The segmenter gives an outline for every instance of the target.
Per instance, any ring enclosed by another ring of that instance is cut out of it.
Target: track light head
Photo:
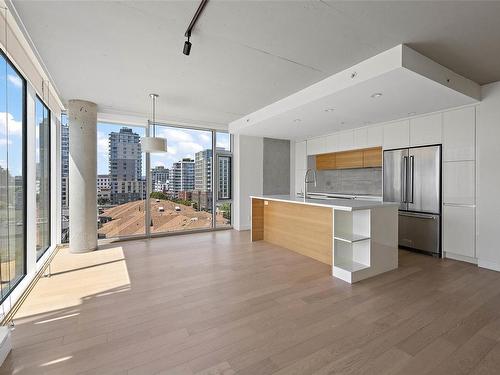
[[[186,40],[184,44],[183,53],[186,55],[190,55],[191,46],[192,46],[191,42],[189,41],[189,37],[187,42]]]

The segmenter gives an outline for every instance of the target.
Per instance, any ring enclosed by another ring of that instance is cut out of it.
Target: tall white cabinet
[[[468,107],[443,113],[443,244],[443,255],[447,257],[476,263],[475,235],[476,199],[476,171],[475,154],[476,111],[475,107]]]

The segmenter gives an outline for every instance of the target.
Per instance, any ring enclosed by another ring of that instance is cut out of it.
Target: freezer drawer
[[[399,211],[399,245],[435,254],[441,254],[440,243],[440,215],[439,215],[404,212]]]

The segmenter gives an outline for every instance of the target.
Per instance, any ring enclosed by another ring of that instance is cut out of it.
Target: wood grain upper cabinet
[[[327,170],[336,169],[336,153],[330,153],[326,154],[322,154],[316,155],[316,169],[319,170]]]
[[[373,147],[375,148],[362,149],[332,153],[329,153],[316,155],[316,169],[319,170],[346,169],[380,167],[382,166],[382,147]]]
[[[340,152],[336,153],[336,169],[344,169],[359,168],[363,167],[363,150],[354,150],[352,151],[348,151]]]
[[[364,149],[363,152],[363,166],[364,168],[371,167],[381,167],[382,165],[382,148],[380,147],[373,147],[375,148]]]

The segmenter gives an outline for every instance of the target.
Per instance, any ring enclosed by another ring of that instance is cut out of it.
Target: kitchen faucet
[[[316,171],[313,169],[307,169],[306,173],[305,171],[304,182],[304,190],[303,194],[304,202],[306,201],[307,195],[307,187],[308,183],[314,183],[315,188],[317,185],[317,178]],[[309,180],[308,177],[310,171],[312,172],[312,176],[313,176],[312,180]]]

